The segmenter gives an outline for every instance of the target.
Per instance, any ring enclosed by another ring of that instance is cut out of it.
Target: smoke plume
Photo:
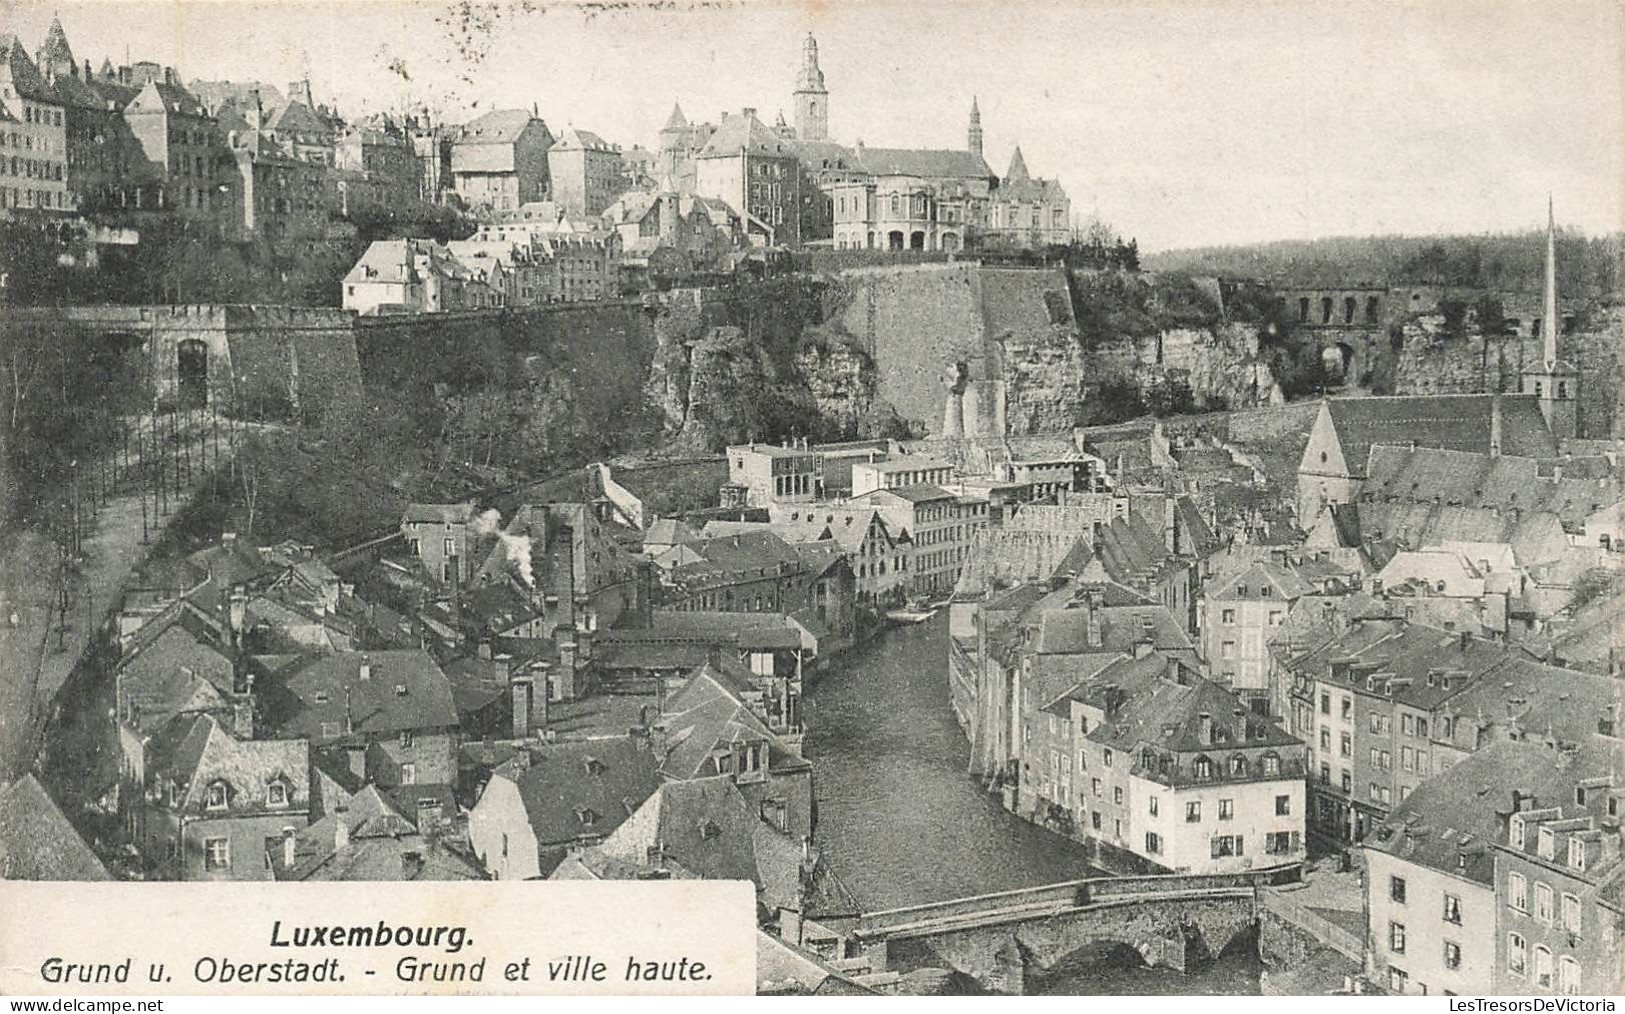
[[[494,509],[487,509],[474,518],[472,524],[473,530],[476,535],[490,535],[499,533],[501,518],[499,512]]]
[[[513,564],[524,584],[530,588],[535,589],[532,556],[532,543],[530,537],[522,535],[501,534],[500,539],[508,560]]]

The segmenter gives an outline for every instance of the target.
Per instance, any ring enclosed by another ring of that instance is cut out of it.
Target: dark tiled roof
[[[179,787],[172,810],[196,816],[217,812],[207,806],[208,787],[223,782],[227,786],[226,806],[220,814],[234,816],[275,815],[309,809],[309,746],[303,738],[239,740],[226,731],[211,715],[178,716],[152,738],[147,747],[146,768],[148,780],[158,785],[171,780]],[[270,806],[266,790],[274,781],[285,784],[286,805]]]
[[[111,879],[106,868],[33,775],[25,774],[10,785],[0,789],[0,880],[75,881],[102,881]]]
[[[685,779],[723,774],[716,769],[713,754],[740,742],[772,743],[775,737],[743,701],[727,679],[707,665],[694,674],[687,685],[668,701],[659,723],[665,731],[666,752],[660,763],[660,771],[666,778]]]
[[[981,156],[968,151],[932,149],[894,149],[865,147],[857,150],[857,156],[863,168],[875,176],[915,176],[930,179],[956,178],[961,179],[995,179],[996,175]]]
[[[753,155],[784,157],[793,157],[797,154],[796,143],[779,135],[753,114],[727,114],[699,154],[700,158],[735,156],[742,149]]]
[[[469,122],[462,127],[455,140],[459,144],[510,144],[517,140],[535,117],[530,111],[521,109],[491,111]]]
[[[1512,794],[1534,798],[1534,807],[1558,805],[1573,798],[1574,784],[1590,776],[1617,776],[1623,759],[1618,741],[1593,734],[1583,738],[1576,753],[1560,768],[1556,748],[1532,742],[1501,741],[1490,745],[1419,786],[1393,810],[1386,821],[1365,838],[1364,847],[1487,885],[1494,883],[1494,854],[1489,845],[1506,840],[1506,817],[1513,811]]]
[[[1486,454],[1490,451],[1491,418],[1494,399],[1499,397],[1501,418],[1501,452],[1508,455],[1545,456],[1555,455],[1557,448],[1534,395],[1441,395],[1339,398],[1326,401],[1350,474],[1364,475],[1369,451],[1375,444],[1433,447]]]
[[[588,837],[595,838],[610,834],[655,792],[661,782],[656,758],[642,738],[628,737],[609,740],[563,742],[532,748],[529,770],[507,776],[517,787],[539,847],[546,848]]]
[[[285,734],[321,739],[335,739],[330,729],[352,727],[356,736],[389,735],[403,731],[455,728],[459,723],[448,679],[428,654],[421,649],[340,652],[304,658],[269,677],[265,691],[266,708],[272,726]],[[366,679],[361,674],[364,666],[369,670]]]

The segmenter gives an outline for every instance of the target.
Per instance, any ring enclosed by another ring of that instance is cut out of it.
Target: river
[[[947,679],[946,612],[923,624],[894,628],[841,657],[811,681],[803,700],[807,730],[803,751],[815,768],[819,844],[829,862],[866,910],[871,911],[1077,879],[1094,874],[1080,845],[1009,814],[967,771],[969,746],[950,709]],[[1257,993],[1257,962],[1248,957],[1228,957],[1192,974],[1101,964],[1051,977],[1038,991],[1071,994]]]

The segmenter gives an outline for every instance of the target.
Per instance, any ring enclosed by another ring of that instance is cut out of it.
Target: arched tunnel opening
[[[1099,986],[1104,993],[1127,991],[1116,988],[1130,980],[1145,978],[1150,970],[1142,954],[1136,947],[1124,942],[1104,940],[1091,942],[1065,955],[1045,969],[1028,968],[1026,992],[1032,995],[1079,993],[1081,982]]]

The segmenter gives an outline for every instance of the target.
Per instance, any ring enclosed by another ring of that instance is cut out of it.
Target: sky
[[[183,3],[0,0],[0,31],[16,32],[32,53],[58,12],[78,59],[152,60],[177,67],[184,79],[288,81],[309,75],[317,99],[351,113],[429,104],[454,119],[491,109],[534,105],[554,132],[574,124],[622,144],[652,146],[675,100],[694,121],[747,107],[793,119],[792,91],[806,33],[818,38],[834,140],[880,147],[963,147],[971,98],[980,101],[988,162],[1002,175],[1018,143],[1033,175],[1060,178],[1080,218],[1096,214],[1147,250],[1343,235],[1501,232],[1542,226],[1549,192],[1561,226],[1598,234],[1625,226],[1625,6],[1608,0],[1369,2],[1036,2],[1032,0],[761,0],[739,3],[556,3],[534,0],[471,5],[490,33],[460,33],[452,4],[346,0],[321,4],[193,0]]]

